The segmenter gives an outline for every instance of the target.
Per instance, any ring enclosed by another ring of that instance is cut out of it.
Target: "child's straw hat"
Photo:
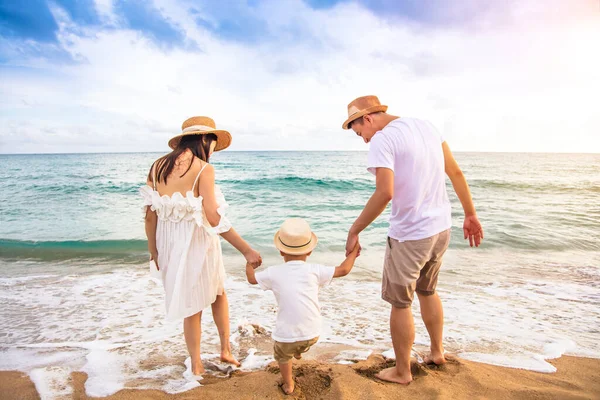
[[[275,235],[274,242],[277,249],[289,255],[302,255],[310,253],[317,246],[318,238],[311,230],[309,225],[305,220],[298,218],[292,218],[285,221],[282,225],[280,229]]]

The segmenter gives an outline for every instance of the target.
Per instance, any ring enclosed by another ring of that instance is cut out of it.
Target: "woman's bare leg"
[[[240,364],[231,353],[230,338],[230,329],[229,310],[228,301],[225,291],[223,295],[219,295],[211,306],[214,320],[218,330],[221,344],[221,361],[230,363],[237,366],[240,366]]]
[[[189,354],[190,354],[191,360],[192,373],[195,375],[202,375],[205,371],[201,358],[201,320],[202,312],[200,312],[184,319],[184,335]]]

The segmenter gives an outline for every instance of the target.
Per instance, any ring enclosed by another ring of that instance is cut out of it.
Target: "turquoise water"
[[[153,388],[175,393],[189,387],[182,375],[186,352],[180,324],[164,322],[163,289],[149,278],[139,187],[144,184],[150,165],[160,154],[83,154],[77,155],[0,155],[0,369],[24,370],[53,398],[59,398],[71,371],[85,371],[89,377],[86,389],[88,395],[104,396],[124,387]],[[564,353],[599,358],[600,326],[600,155],[461,153],[455,155],[469,182],[486,237],[481,248],[472,250],[462,238],[462,209],[448,182],[453,216],[453,238],[440,275],[439,292],[445,307],[445,343],[448,350],[470,360],[548,372],[554,368],[544,360]],[[342,262],[346,232],[374,190],[374,178],[365,170],[366,152],[225,152],[213,158],[217,179],[230,205],[229,216],[235,228],[263,254],[266,266],[281,261],[272,244],[273,234],[286,217],[307,218],[320,240],[311,260],[331,265]],[[387,351],[391,346],[388,329],[389,306],[380,299],[380,283],[387,224],[384,215],[360,236],[364,250],[351,274],[323,290],[321,298],[325,327],[318,347],[341,346],[347,350],[331,361],[361,358],[370,351]],[[226,243],[224,249],[234,349],[247,370],[259,368],[271,360],[268,337],[247,337],[253,323],[270,331],[274,324],[274,298],[247,284],[243,275],[244,260]],[[208,310],[203,316],[203,351],[207,360],[213,360],[218,348],[218,336]],[[417,317],[415,351],[419,354],[427,350],[428,338],[424,327]]]
[[[44,155],[0,156],[0,256],[11,258],[60,258],[105,256],[132,260],[131,253],[145,250],[143,227],[140,221],[138,188],[144,183],[148,167],[160,154],[94,154],[90,155]],[[485,249],[564,251],[598,251],[600,246],[600,155],[482,154],[457,154],[471,186],[475,203],[486,230]],[[374,189],[374,178],[365,171],[366,153],[226,152],[213,157],[217,178],[231,206],[230,217],[238,231],[261,251],[270,252],[272,235],[285,218],[296,216],[306,218],[318,234],[322,251],[341,251],[346,232]],[[386,217],[381,217],[363,236],[364,246],[375,249],[382,248],[387,227]],[[453,208],[455,239],[460,236],[462,210],[448,182]],[[454,240],[451,247],[465,248],[465,241]]]

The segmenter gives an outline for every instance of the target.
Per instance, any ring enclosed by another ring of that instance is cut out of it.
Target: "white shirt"
[[[368,160],[368,171],[376,175],[376,168],[388,168],[394,172],[394,193],[390,218],[389,237],[400,241],[418,240],[430,237],[451,228],[451,206],[447,195],[445,183],[445,166],[442,145],[444,140],[438,131],[430,122],[412,118],[399,118],[389,123],[383,130],[377,132],[371,139]]]
[[[274,293],[278,306],[276,326],[271,337],[276,341],[287,343],[312,339],[320,335],[321,331],[321,317],[318,296],[319,289],[329,284],[333,277],[336,268],[307,263],[300,261],[291,261],[284,264],[271,267],[263,271],[256,273],[255,277],[260,287],[264,290],[270,290]]]

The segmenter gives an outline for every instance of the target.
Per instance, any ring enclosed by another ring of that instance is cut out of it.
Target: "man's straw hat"
[[[298,218],[292,218],[285,221],[282,225],[280,229],[275,235],[274,242],[277,249],[289,255],[302,255],[310,253],[317,246],[318,238],[311,230],[309,225],[305,220]]]
[[[348,104],[348,118],[342,125],[343,129],[349,129],[348,125],[352,122],[363,116],[371,113],[380,112],[386,112],[388,108],[386,105],[382,105],[377,97],[372,95],[357,98]]]
[[[215,134],[217,137],[217,143],[214,151],[220,151],[230,146],[232,139],[231,135],[228,131],[216,129],[216,126],[214,120],[208,117],[202,116],[195,116],[184,121],[182,125],[182,133],[170,139],[168,144],[172,149],[176,148],[182,138],[189,135],[196,135]]]

